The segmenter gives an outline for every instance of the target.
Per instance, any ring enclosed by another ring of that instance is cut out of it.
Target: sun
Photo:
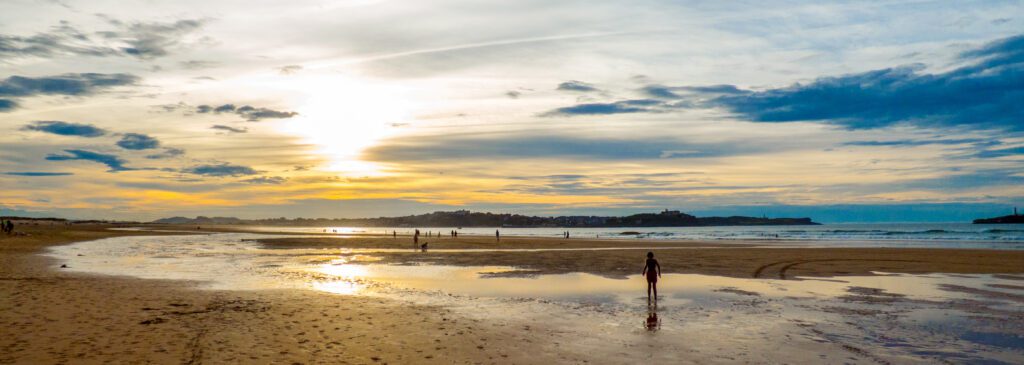
[[[411,120],[411,106],[408,89],[385,81],[375,81],[358,77],[339,75],[307,75],[287,81],[290,87],[305,96],[297,108],[299,116],[281,127],[283,132],[301,136],[305,142],[315,146],[316,152],[330,162],[323,169],[351,176],[378,176],[384,174],[378,164],[360,159],[360,153],[383,139],[396,133],[396,126],[405,125]]]

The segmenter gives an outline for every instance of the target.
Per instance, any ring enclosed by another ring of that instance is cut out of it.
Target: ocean
[[[502,236],[547,237],[561,237],[564,231],[569,231],[572,238],[626,239],[743,241],[756,240],[768,245],[775,243],[860,247],[926,247],[1024,249],[1024,224],[980,225],[965,223],[847,223],[800,226],[738,226],[716,227],[632,227],[610,228],[540,228],[418,227],[422,233],[441,232],[443,236],[456,229],[461,235],[480,235],[493,236],[498,229]],[[400,234],[410,234],[416,227],[275,227],[254,227],[258,230],[305,233],[335,233],[344,234],[357,233],[382,234],[396,231]]]

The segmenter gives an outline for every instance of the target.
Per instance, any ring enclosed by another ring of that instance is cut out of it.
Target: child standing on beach
[[[647,289],[648,299],[648,303],[651,304],[651,294],[652,288],[654,293],[654,301],[657,302],[657,288],[656,284],[661,275],[660,265],[654,257],[653,252],[648,252],[644,268],[642,273],[646,278],[648,284]]]

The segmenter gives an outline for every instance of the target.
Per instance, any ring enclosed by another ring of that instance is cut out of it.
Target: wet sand
[[[357,296],[342,296],[299,290],[233,291],[195,290],[193,283],[65,273],[54,260],[38,255],[46,246],[123,235],[153,235],[161,233],[105,230],[110,226],[92,225],[88,226],[20,226],[16,229],[31,236],[0,236],[0,354],[0,363],[44,364],[49,363],[286,363],[487,363],[504,362],[529,363],[580,362],[578,358],[536,348],[531,343],[540,334],[462,318],[445,309]]]
[[[784,323],[798,323],[798,329],[779,330],[755,325],[764,319],[782,315],[777,299],[768,299],[740,289],[721,289],[723,295],[736,296],[711,308],[704,304],[662,309],[672,327],[695,320],[696,326],[670,329],[686,338],[657,336],[641,329],[578,326],[594,314],[580,309],[551,312],[544,308],[555,305],[542,300],[500,301],[491,312],[479,306],[491,302],[436,294],[443,305],[424,305],[374,296],[338,295],[308,290],[198,290],[198,283],[83,274],[60,270],[58,261],[39,255],[47,246],[121,235],[176,234],[172,232],[106,231],[107,226],[18,227],[32,236],[0,237],[0,329],[0,363],[368,363],[621,363],[633,360],[705,363],[724,363],[740,361],[874,363],[883,349],[850,347],[849,343],[864,336],[854,330],[846,341],[848,315],[888,318],[889,314],[872,314],[902,300],[870,287],[846,299],[852,303],[881,302],[881,308],[836,307],[847,312],[834,322],[805,323],[800,312]],[[756,242],[739,243],[663,242],[505,238],[498,244],[488,237],[425,239],[435,251],[412,251],[410,238],[353,236],[259,240],[268,248],[313,249],[328,257],[338,257],[331,251],[345,247],[381,249],[396,248],[402,251],[375,252],[379,264],[425,262],[467,266],[510,266],[520,269],[512,275],[547,273],[586,272],[609,277],[636,275],[638,259],[649,246],[655,249],[667,273],[698,273],[746,277],[790,278],[796,275],[849,275],[873,271],[904,272],[1002,273],[1006,280],[1024,279],[1024,262],[1019,252],[986,250],[758,248]],[[982,297],[1005,294],[963,287],[948,287],[943,289]],[[738,316],[755,321],[742,326],[721,326]],[[1017,311],[992,318],[1020,318]],[[923,343],[920,348],[943,348],[940,344]],[[525,248],[539,251],[490,251]],[[893,324],[879,319],[879,329]],[[625,245],[640,247],[629,250],[616,248]],[[584,336],[596,330],[603,336]],[[437,248],[463,251],[437,252]]]
[[[774,278],[789,279],[802,276],[822,277],[852,275],[870,275],[874,272],[920,274],[933,273],[980,274],[1007,274],[1024,273],[1024,251],[973,249],[899,248],[763,247],[766,243],[754,241],[718,242],[678,241],[565,239],[549,238],[504,238],[498,243],[493,237],[421,238],[421,243],[429,242],[427,251],[414,250],[410,237],[345,236],[341,237],[300,237],[256,240],[268,248],[352,249],[400,249],[400,252],[377,252],[372,255],[382,258],[382,263],[423,263],[466,266],[510,266],[519,269],[506,275],[557,274],[575,272],[583,272],[612,277],[623,277],[641,272],[645,251],[654,251],[665,273],[699,274],[748,278]]]

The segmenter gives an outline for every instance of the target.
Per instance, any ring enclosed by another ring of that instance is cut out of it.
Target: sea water
[[[1024,249],[1024,224],[977,225],[966,223],[851,223],[797,226],[738,226],[716,227],[631,227],[609,228],[575,228],[443,227],[283,227],[273,226],[251,227],[255,230],[304,233],[375,234],[388,234],[394,232],[405,235],[418,228],[424,235],[428,231],[445,235],[454,230],[463,235],[476,235],[493,236],[497,229],[502,236],[544,237],[561,237],[565,231],[569,231],[571,237],[578,238],[668,240],[706,240],[723,241],[756,240],[768,244],[781,241],[815,243],[831,246],[882,247],[923,247]]]

